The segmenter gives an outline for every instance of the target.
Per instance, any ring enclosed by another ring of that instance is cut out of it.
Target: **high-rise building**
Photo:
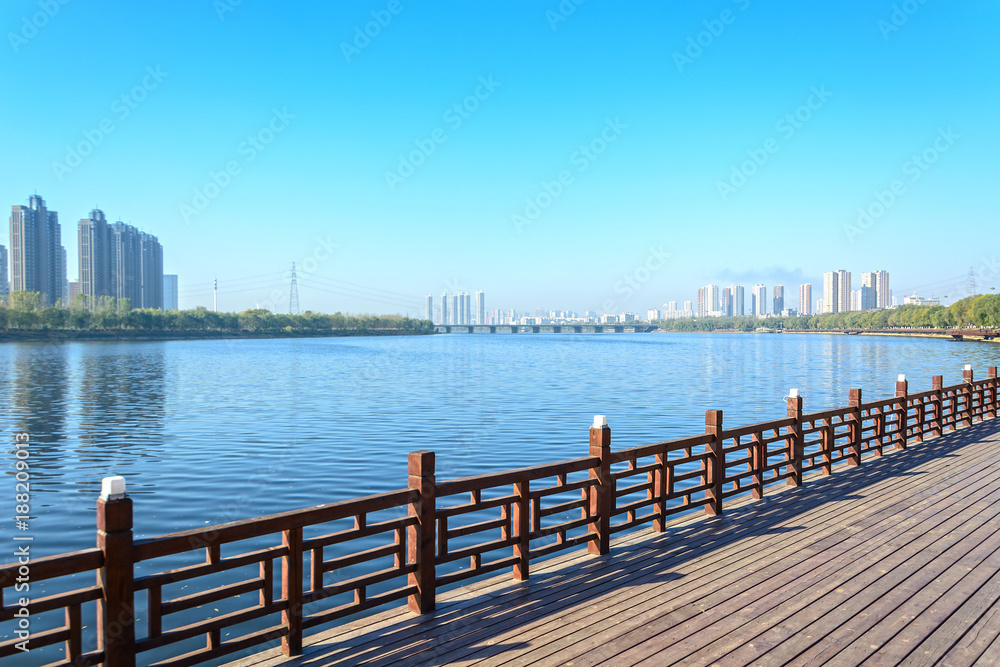
[[[163,277],[163,310],[178,310],[178,276],[175,274],[165,274]]]
[[[698,316],[703,317],[714,316],[718,314],[719,308],[719,290],[718,285],[708,285],[699,289],[698,294]]]
[[[838,308],[839,312],[846,312],[851,310],[851,273],[845,270],[837,270],[838,280]]]
[[[90,211],[90,217],[79,221],[78,226],[79,276],[80,291],[86,298],[89,307],[95,307],[97,297],[110,297],[115,295],[112,279],[112,270],[111,231],[103,212],[98,209]]]
[[[164,287],[162,247],[155,236],[140,231],[134,227],[119,221],[109,225],[102,210],[92,210],[89,218],[80,220],[78,227],[80,293],[86,296],[91,307],[96,306],[98,297],[113,297],[117,299],[129,299],[132,308],[162,309],[164,305]]]
[[[874,273],[874,284],[876,296],[875,308],[888,308],[892,305],[891,300],[891,292],[889,286],[889,274],[887,271],[877,270]]]
[[[732,315],[737,316],[741,316],[745,315],[745,308],[744,285],[733,285],[728,289],[730,289],[732,304]]]
[[[57,305],[63,302],[66,281],[63,272],[63,248],[61,242],[61,230],[57,212],[48,210],[42,197],[33,194],[29,199],[28,206],[13,205],[10,221],[10,255],[11,291],[40,292],[44,305]]]
[[[873,272],[862,273],[862,282],[861,287],[858,291],[860,294],[858,302],[859,310],[870,310],[876,308],[876,298],[875,277]]]
[[[10,292],[10,285],[8,279],[8,255],[7,248],[0,244],[0,297],[7,296]]]
[[[472,320],[474,316],[472,308],[472,304],[471,297],[470,293],[467,292],[463,294],[464,303],[463,305],[465,316],[465,320],[462,324],[472,324]]]
[[[839,312],[839,277],[838,272],[824,272],[824,284],[822,302],[823,302],[822,313],[834,313]]]
[[[812,314],[812,297],[811,290],[812,286],[809,282],[805,284],[801,284],[799,288],[799,315],[807,316]]]
[[[79,281],[73,281],[68,283],[68,300],[70,305],[74,304],[76,296],[80,294],[80,285]]]
[[[757,284],[752,288],[751,307],[751,314],[757,316],[763,316],[767,314],[766,293],[766,287],[762,284]]]
[[[863,288],[858,290],[853,290],[851,294],[851,306],[850,310],[854,311],[858,311],[863,310],[862,306]]]
[[[652,322],[660,320],[660,313],[659,309],[655,308],[650,308],[647,311],[646,321]]]
[[[486,324],[485,319],[486,319],[485,296],[484,291],[478,290],[475,295],[475,324],[481,325]]]
[[[772,314],[779,315],[785,310],[784,304],[783,285],[775,285],[772,290]]]
[[[457,324],[461,324],[460,303],[464,303],[460,294],[451,294],[451,318],[449,323],[454,325]]]
[[[164,302],[163,287],[163,254],[162,247],[159,243],[157,237],[147,233],[140,233],[140,253],[141,297],[140,304],[142,308],[151,309],[163,309]]]
[[[433,301],[433,297],[429,294],[425,294],[425,315],[424,319],[434,322]]]
[[[730,288],[722,288],[720,295],[720,314],[724,316],[733,316],[733,308]]]
[[[440,301],[441,307],[440,314],[440,324],[445,325],[450,324],[449,319],[448,297],[447,293],[442,293]]]

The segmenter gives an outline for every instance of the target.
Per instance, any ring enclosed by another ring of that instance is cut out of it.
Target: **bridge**
[[[553,324],[531,325],[435,325],[436,333],[544,333],[648,333],[659,328],[654,324],[632,323],[624,324]]]
[[[962,340],[967,337],[974,338],[980,338],[987,341],[1000,337],[1000,330],[996,329],[981,328],[979,329],[960,329],[948,330],[946,333],[956,340]]]

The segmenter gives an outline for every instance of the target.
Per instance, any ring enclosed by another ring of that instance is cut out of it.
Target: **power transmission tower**
[[[968,286],[969,296],[975,296],[976,282],[975,275],[973,266],[970,266],[968,280]]]
[[[299,301],[298,297],[297,282],[295,263],[293,261],[290,286],[290,300],[289,313],[292,315],[296,315],[300,314]]]

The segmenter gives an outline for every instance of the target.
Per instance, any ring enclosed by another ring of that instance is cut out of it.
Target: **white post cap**
[[[595,415],[592,427],[595,428],[602,428],[607,427],[607,419],[605,415]]]
[[[120,476],[111,476],[103,478],[102,483],[101,498],[107,500],[124,498],[126,494],[126,481],[124,477]]]
[[[973,370],[972,369],[972,365],[971,364],[967,364],[964,366],[964,370],[969,371]]]
[[[795,398],[799,397],[799,392],[798,388],[791,388],[789,391],[789,397],[791,398]]]
[[[897,378],[897,381],[902,382],[906,381],[906,377],[905,374],[899,374]]]

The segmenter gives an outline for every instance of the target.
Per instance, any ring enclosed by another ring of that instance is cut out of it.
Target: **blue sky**
[[[8,0],[1,8],[0,83],[8,94],[0,110],[0,188],[6,205],[21,204],[36,190],[60,216],[71,278],[76,277],[76,222],[95,206],[160,237],[167,271],[180,275],[181,306],[211,305],[211,280],[219,278],[219,309],[238,310],[259,304],[287,311],[288,269],[297,262],[302,309],[419,314],[424,293],[483,289],[489,308],[643,311],[672,299],[692,299],[705,283],[785,284],[794,307],[798,282],[820,284],[823,270],[889,270],[894,293],[963,297],[969,266],[975,266],[983,292],[1000,282],[995,236],[1000,74],[1000,6],[992,2],[927,0],[808,3],[717,0],[695,3],[605,0],[324,2],[243,0],[152,1]]]

